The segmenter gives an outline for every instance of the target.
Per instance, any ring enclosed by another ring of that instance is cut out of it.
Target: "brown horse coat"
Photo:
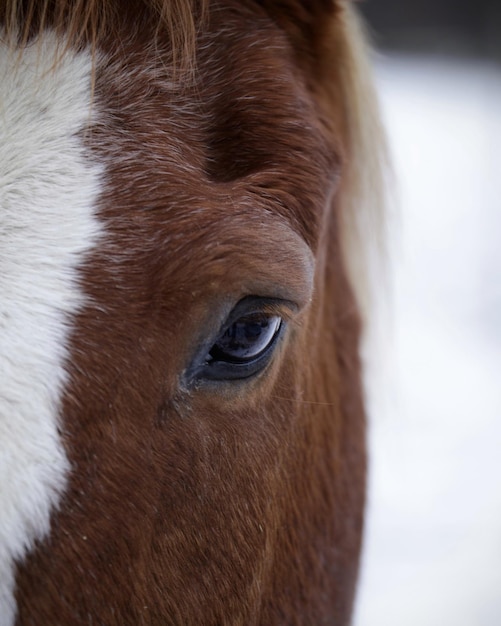
[[[348,624],[353,604],[363,524],[366,461],[359,342],[364,281],[359,265],[364,252],[357,229],[368,195],[378,195],[377,129],[353,9],[343,1],[214,0],[204,8],[180,2],[53,2],[43,14],[40,2],[4,2],[0,16],[5,27],[0,49],[8,115],[4,128],[14,160],[12,186],[6,162],[0,181],[0,241],[18,250],[23,275],[5,271],[7,284],[25,289],[17,315],[29,315],[32,341],[27,335],[15,356],[0,354],[0,367],[14,374],[0,383],[0,420],[24,428],[17,440],[1,433],[10,455],[3,484],[8,485],[8,472],[18,477],[5,497],[5,514],[0,513],[0,605],[5,611],[1,625],[32,625],[122,624],[237,625]],[[240,361],[222,364],[223,374],[208,375],[207,354],[227,328],[250,315],[282,320],[262,359],[243,377]],[[10,303],[0,305],[0,331],[15,336]],[[35,231],[18,241],[15,227],[21,210]],[[21,388],[36,370],[41,386]],[[46,326],[48,340],[42,345],[36,332]],[[64,261],[53,252],[69,249]],[[38,252],[38,231],[46,242]],[[36,486],[24,497],[23,484]],[[60,241],[54,233],[68,227]],[[18,450],[33,445],[23,458]]]

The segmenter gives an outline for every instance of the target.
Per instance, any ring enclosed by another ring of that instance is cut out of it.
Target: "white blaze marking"
[[[58,430],[58,415],[62,393],[66,380],[64,365],[70,317],[82,303],[83,298],[77,286],[77,267],[98,236],[99,227],[93,212],[98,191],[101,169],[87,161],[82,139],[77,135],[89,124],[91,113],[91,59],[88,53],[66,53],[54,69],[57,39],[49,32],[24,50],[21,59],[7,46],[0,30],[0,626],[9,626],[14,622],[16,610],[14,596],[15,565],[49,530],[51,512],[58,502],[66,483],[69,465]]]

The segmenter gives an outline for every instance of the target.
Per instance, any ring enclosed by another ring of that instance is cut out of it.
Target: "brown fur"
[[[187,86],[172,78],[171,25],[162,30],[144,3],[134,3],[134,15],[110,0],[113,29],[102,30],[95,44],[105,55],[96,65],[95,104],[101,120],[86,137],[90,151],[107,166],[107,185],[98,210],[109,236],[86,266],[83,286],[92,303],[77,317],[72,340],[71,381],[63,407],[63,432],[74,473],[61,510],[54,515],[51,536],[19,568],[17,581],[18,625],[41,624],[317,625],[349,623],[356,581],[362,529],[365,482],[365,426],[358,353],[359,317],[342,254],[342,211],[352,150],[348,108],[351,104],[341,83],[346,51],[345,4],[325,2],[220,0],[212,3],[203,29],[197,34],[197,70],[194,83]],[[294,300],[298,310],[283,309],[291,330],[267,370],[248,383],[188,386],[182,375],[201,339],[217,329],[223,311],[249,293]]]
[[[36,35],[48,27],[55,28],[61,35],[68,45],[77,46],[83,42],[94,48],[105,34],[112,35],[117,23],[117,12],[129,11],[138,18],[147,11],[151,13],[158,26],[170,39],[172,53],[179,58],[181,65],[187,68],[191,67],[195,54],[197,30],[207,9],[207,0],[132,0],[125,6],[120,6],[113,2],[105,2],[98,0],[5,0],[0,4],[0,23],[4,25],[7,36],[14,33],[24,44],[28,38]]]

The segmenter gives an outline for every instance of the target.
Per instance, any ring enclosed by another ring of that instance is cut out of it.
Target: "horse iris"
[[[209,352],[211,360],[222,361],[229,363],[245,363],[257,358],[272,344],[280,329],[282,319],[276,315],[270,315],[260,312],[243,316],[234,322],[220,337]]]

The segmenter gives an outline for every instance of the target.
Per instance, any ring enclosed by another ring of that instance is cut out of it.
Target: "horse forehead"
[[[155,48],[130,38],[124,42],[104,46],[108,53],[96,67],[96,101],[107,121],[90,137],[90,144],[107,166],[108,185],[102,207],[102,215],[120,219],[126,211],[141,221],[145,208],[156,209],[166,226],[174,231],[203,216],[216,221],[226,209],[228,219],[237,212],[258,210],[259,191],[269,200],[264,207],[303,231],[312,230],[321,215],[320,207],[337,179],[339,154],[328,142],[312,97],[294,64],[285,35],[268,21],[254,25],[252,16],[236,14],[222,26],[217,21],[202,35],[197,58],[196,78],[193,84],[184,84],[182,73],[176,76],[163,58],[169,59],[169,42]],[[189,239],[192,233],[191,225],[183,234]]]
[[[18,57],[0,36],[0,292],[0,509],[0,623],[10,624],[15,611],[13,596],[13,565],[48,531],[50,511],[55,506],[64,487],[69,466],[58,430],[58,411],[66,380],[65,366],[67,337],[72,317],[84,300],[78,285],[78,267],[98,237],[100,228],[94,216],[93,206],[100,187],[101,168],[89,161],[80,134],[88,121],[91,108],[91,59],[89,55],[68,53],[53,67],[58,42],[53,34],[45,33],[36,44],[26,48]]]

